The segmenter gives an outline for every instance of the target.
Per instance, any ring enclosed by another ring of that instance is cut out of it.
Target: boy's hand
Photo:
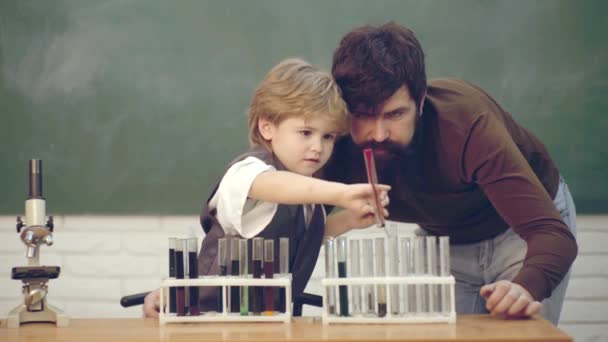
[[[156,289],[148,294],[144,299],[143,312],[144,318],[158,318],[159,314],[160,289]]]
[[[539,313],[543,304],[535,300],[525,288],[518,284],[505,280],[501,280],[484,286],[480,290],[480,295],[486,299],[486,309],[493,315],[508,318],[523,318],[530,317]]]
[[[375,223],[376,202],[373,189],[370,184],[355,184],[347,186],[341,197],[340,206],[350,212],[348,226],[351,228],[362,228],[367,227]],[[382,207],[382,215],[387,218],[389,214],[386,207],[389,203],[388,191],[390,190],[390,186],[386,185],[378,184],[375,186],[378,193],[379,202]]]

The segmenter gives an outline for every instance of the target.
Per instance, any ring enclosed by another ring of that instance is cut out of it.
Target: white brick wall
[[[119,299],[125,295],[149,290],[157,287],[161,278],[167,274],[167,237],[195,235],[202,239],[202,233],[196,216],[135,216],[131,217],[111,216],[55,216],[55,243],[52,247],[42,246],[41,251],[41,264],[61,266],[61,276],[50,283],[49,301],[75,318],[112,317],[141,317],[141,307],[125,309],[120,306]],[[560,327],[574,337],[576,341],[608,341],[608,248],[608,216],[580,216],[578,220],[579,255],[575,263],[561,318]],[[26,264],[25,247],[20,241],[15,229],[15,216],[1,216],[0,221],[0,317],[5,317],[7,313],[21,301],[20,282],[10,279],[10,268]],[[323,256],[322,252],[306,292],[320,294],[319,280],[323,275]],[[305,306],[304,315],[318,315],[320,310]],[[381,230],[365,230],[366,237],[372,234],[382,235]],[[415,226],[403,224],[402,229],[412,231]],[[363,234],[359,231],[350,234],[355,235]]]

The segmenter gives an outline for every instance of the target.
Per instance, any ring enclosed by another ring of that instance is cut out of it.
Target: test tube
[[[365,277],[373,277],[374,275],[373,266],[374,262],[373,255],[373,239],[366,239],[368,238],[362,240],[362,252],[363,256],[362,263],[362,275]],[[364,285],[363,289],[365,300],[365,307],[362,312],[367,315],[376,315],[376,303],[374,290],[374,286],[370,284]]]
[[[239,239],[239,264],[240,268],[239,272],[241,278],[248,278],[248,239]],[[240,312],[242,316],[249,316],[249,300],[248,291],[249,291],[247,286],[240,286]]]
[[[426,253],[427,255],[426,272],[428,276],[438,276],[437,263],[437,240],[435,236],[426,236]],[[437,284],[430,284],[427,286],[428,292],[428,308],[430,313],[438,313],[439,288]]]
[[[401,238],[402,251],[401,268],[401,276],[411,276],[414,274],[412,245],[410,237]],[[410,313],[415,312],[416,300],[415,285],[406,285],[408,284],[402,286],[403,290],[403,313],[407,315]]]
[[[449,236],[439,236],[439,275],[442,277],[446,277],[450,276],[450,251]],[[451,315],[452,309],[452,301],[451,296],[450,285],[446,284],[441,286],[441,311],[443,315]]]
[[[176,242],[175,255],[175,259],[176,279],[184,279],[184,253],[182,240],[178,239]],[[177,316],[185,316],[185,287],[179,285],[176,290],[176,312]]]
[[[347,237],[337,237],[337,250],[338,272],[338,276],[341,278],[347,278]],[[349,316],[348,293],[348,289],[346,285],[339,285],[339,290],[340,316]]]
[[[274,240],[269,239],[264,241],[264,273],[266,279],[272,279],[274,274]],[[265,311],[265,315],[270,316],[274,315],[274,288],[271,286],[266,286],[264,290]]]
[[[231,276],[237,276],[240,274],[239,255],[239,241],[240,239],[236,237],[232,237],[230,240],[231,249],[230,247],[231,263]],[[231,308],[230,312],[238,313],[240,310],[240,288],[237,286],[231,286],[230,289],[230,308]]]
[[[176,238],[169,238],[169,277],[174,278],[176,277],[176,271],[175,248],[177,243]],[[170,287],[169,292],[169,313],[176,313],[176,287]]]
[[[425,256],[426,258],[425,249],[425,241],[424,237],[417,236],[413,238],[413,247],[414,269],[414,274],[418,276],[424,275],[425,271]],[[423,313],[428,312],[427,303],[426,286],[422,284],[415,285],[416,293],[416,313],[419,314]]]
[[[385,277],[385,253],[384,238],[376,238],[375,240],[376,274],[375,272],[376,277]],[[387,313],[386,290],[386,285],[380,284],[377,286],[378,308],[378,317],[384,317]]]
[[[198,279],[199,275],[198,270],[198,260],[197,256],[198,246],[198,240],[196,237],[192,237],[187,240],[188,254],[188,275],[190,279]],[[190,286],[189,289],[189,312],[191,316],[196,316],[200,315],[199,296],[199,288],[196,286]]]
[[[383,208],[382,208],[376,187],[378,183],[375,162],[372,148],[367,148],[363,150],[363,151],[366,170],[368,181],[372,188],[374,193],[375,201],[375,206],[374,210],[376,222],[377,227],[385,227],[385,222],[383,212]]]
[[[359,240],[350,240],[350,246],[349,273],[350,277],[360,277],[360,271]],[[361,313],[361,285],[354,285],[351,287],[352,291],[352,302],[351,313],[354,315]]]
[[[335,258],[334,249],[335,241],[334,237],[328,237],[325,242],[325,258],[326,278],[335,278]],[[329,314],[336,314],[336,300],[335,287],[329,285],[328,289],[328,294],[327,298],[328,308]]]
[[[253,250],[252,252],[252,256],[253,278],[261,278],[262,272],[263,255],[264,243],[264,239],[260,237],[255,237],[257,238],[253,238],[252,246]],[[251,310],[254,315],[260,315],[262,309],[263,295],[262,291],[262,287],[258,286],[253,287],[252,300],[252,306]]]
[[[227,242],[226,238],[218,238],[218,258],[217,256],[218,263],[218,276],[227,276]],[[218,295],[217,312],[224,312],[223,301],[223,288],[221,285],[218,289]]]
[[[189,278],[189,273],[188,275],[189,269],[188,247],[188,240],[189,239],[185,238],[180,240],[183,245],[184,259],[184,278]],[[190,286],[186,286],[184,292],[185,299],[184,304],[184,310],[185,314],[189,314],[189,307],[190,301],[189,303],[190,293]]]
[[[389,257],[388,261],[389,267],[389,276],[396,277],[399,275],[399,268],[398,245],[399,241],[397,235],[391,235],[388,239],[388,247]],[[396,285],[390,285],[391,297],[390,308],[392,315],[398,315],[400,312],[400,308],[399,285],[395,284]]]
[[[286,277],[289,273],[289,238],[283,237],[279,239],[279,272],[281,275]],[[286,312],[286,292],[285,287],[279,287],[279,299],[278,308],[277,308],[279,312]]]

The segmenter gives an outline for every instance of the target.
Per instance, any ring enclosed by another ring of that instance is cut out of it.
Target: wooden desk
[[[547,321],[541,319],[519,320],[500,320],[487,315],[459,315],[456,324],[363,325],[338,324],[323,326],[319,319],[307,318],[296,318],[292,324],[276,323],[184,323],[159,326],[158,321],[154,319],[73,319],[69,327],[58,328],[50,324],[34,324],[24,325],[17,329],[8,329],[4,320],[0,324],[0,342],[29,342],[48,341],[77,342],[168,341],[175,342],[198,341],[368,341],[530,341],[572,341],[571,337],[562,332]]]

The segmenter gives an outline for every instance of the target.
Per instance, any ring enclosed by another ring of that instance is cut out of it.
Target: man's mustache
[[[370,148],[374,150],[385,150],[397,156],[402,155],[404,151],[404,147],[394,142],[390,141],[379,142],[373,141],[369,141],[363,143],[359,145],[359,148],[363,150],[363,149]]]

